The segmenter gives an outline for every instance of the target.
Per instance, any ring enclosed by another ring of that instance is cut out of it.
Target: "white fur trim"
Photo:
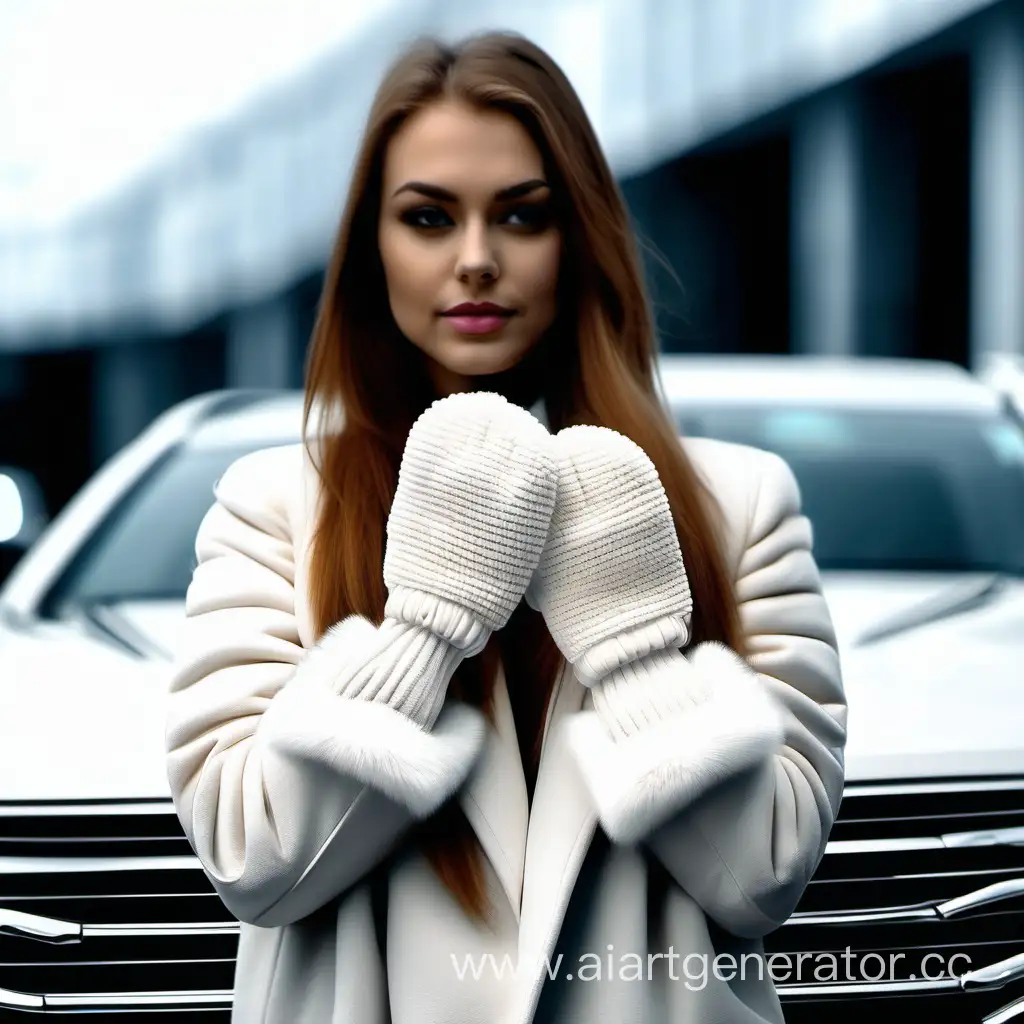
[[[420,818],[426,818],[461,786],[481,752],[487,727],[480,711],[455,701],[445,706],[432,729],[423,729],[403,713],[381,702],[340,697],[322,685],[296,686],[294,680],[276,696],[264,714],[261,730],[266,729],[266,742],[287,754],[318,763],[382,792]]]
[[[379,703],[356,700],[346,702],[346,714],[338,720],[347,727],[338,734],[337,741],[351,775],[406,806],[417,817],[426,818],[457,790],[469,773],[482,747],[485,734],[485,721],[480,713],[465,705],[453,703],[444,710],[431,731],[422,730],[400,712]]]
[[[568,724],[568,739],[607,836],[616,843],[634,843],[717,784],[771,756],[783,739],[781,710],[751,668],[724,644],[700,644],[687,660],[712,682],[711,695],[702,703],[644,728],[632,736],[615,740],[596,711],[578,713]]]

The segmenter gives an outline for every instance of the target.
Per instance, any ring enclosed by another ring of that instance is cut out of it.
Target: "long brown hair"
[[[386,526],[406,437],[416,417],[435,397],[418,350],[401,335],[391,315],[377,242],[383,164],[388,142],[406,118],[429,103],[448,98],[512,114],[523,124],[543,155],[561,214],[564,241],[558,321],[517,369],[485,380],[485,385],[525,404],[543,396],[552,432],[571,424],[601,424],[628,436],[647,452],[659,473],[673,513],[694,597],[693,642],[712,638],[742,650],[735,595],[715,530],[715,507],[685,455],[672,420],[659,401],[655,387],[653,325],[626,207],[581,103],[560,68],[539,47],[512,33],[487,33],[450,47],[433,40],[418,41],[389,71],[378,90],[352,174],[348,200],[326,275],[307,363],[305,438],[322,480],[321,502],[313,538],[309,590],[317,632],[354,613],[381,622],[386,598],[382,569]],[[539,615],[523,603],[481,656],[462,663],[451,683],[452,694],[490,711],[489,700],[498,656],[505,667],[529,777],[535,775],[545,712],[562,659]],[[428,822],[418,838],[437,873],[468,913],[481,918],[488,907],[480,851],[472,832],[453,800]]]

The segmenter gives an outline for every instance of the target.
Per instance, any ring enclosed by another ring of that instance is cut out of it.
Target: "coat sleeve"
[[[802,512],[798,485],[789,465],[776,455],[751,449],[753,492],[746,542],[735,587],[748,652],[745,660],[721,644],[709,643],[652,662],[647,683],[623,682],[594,698],[595,712],[578,716],[573,742],[606,831],[613,841],[642,843],[716,923],[738,936],[758,939],[782,924],[793,912],[822,857],[843,791],[847,709],[836,639],[813,554],[811,525]]]
[[[295,556],[284,494],[302,484],[283,448],[245,455],[228,469],[216,487],[215,501],[199,528],[196,544],[197,565],[187,595],[185,624],[170,683],[166,731],[168,778],[179,819],[203,867],[227,907],[243,922],[272,927],[300,920],[350,887],[383,859],[410,824],[429,815],[461,784],[480,750],[484,727],[482,716],[466,706],[449,702],[431,729],[424,729],[384,700],[340,696],[331,685],[340,673],[380,649],[380,632],[368,620],[353,616],[331,629],[313,649],[303,650],[295,610]]]

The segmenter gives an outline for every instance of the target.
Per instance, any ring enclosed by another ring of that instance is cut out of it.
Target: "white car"
[[[1019,979],[1024,978],[1024,434],[993,392],[960,368],[936,363],[775,357],[665,357],[661,377],[683,434],[713,436],[779,451],[797,474],[841,648],[849,707],[846,792],[828,850],[796,914],[766,940],[788,1021],[860,1021],[866,1013],[921,1012],[931,1020],[1024,1021]],[[31,548],[0,592],[0,1019],[24,1011],[117,1012],[121,1022],[145,1011],[191,1012],[189,1020],[225,1020],[230,1006],[236,927],[199,868],[173,813],[164,769],[164,687],[194,560],[193,539],[217,478],[231,461],[254,448],[297,442],[302,418],[299,393],[221,392],[189,401],[168,412],[92,480]]]

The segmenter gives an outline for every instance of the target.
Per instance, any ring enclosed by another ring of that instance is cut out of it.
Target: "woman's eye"
[[[533,203],[515,207],[507,212],[504,219],[512,226],[540,230],[546,227],[550,220],[549,210],[545,205]]]
[[[425,229],[436,229],[451,226],[452,220],[444,210],[435,206],[425,206],[412,209],[402,214],[402,221],[414,227]]]

